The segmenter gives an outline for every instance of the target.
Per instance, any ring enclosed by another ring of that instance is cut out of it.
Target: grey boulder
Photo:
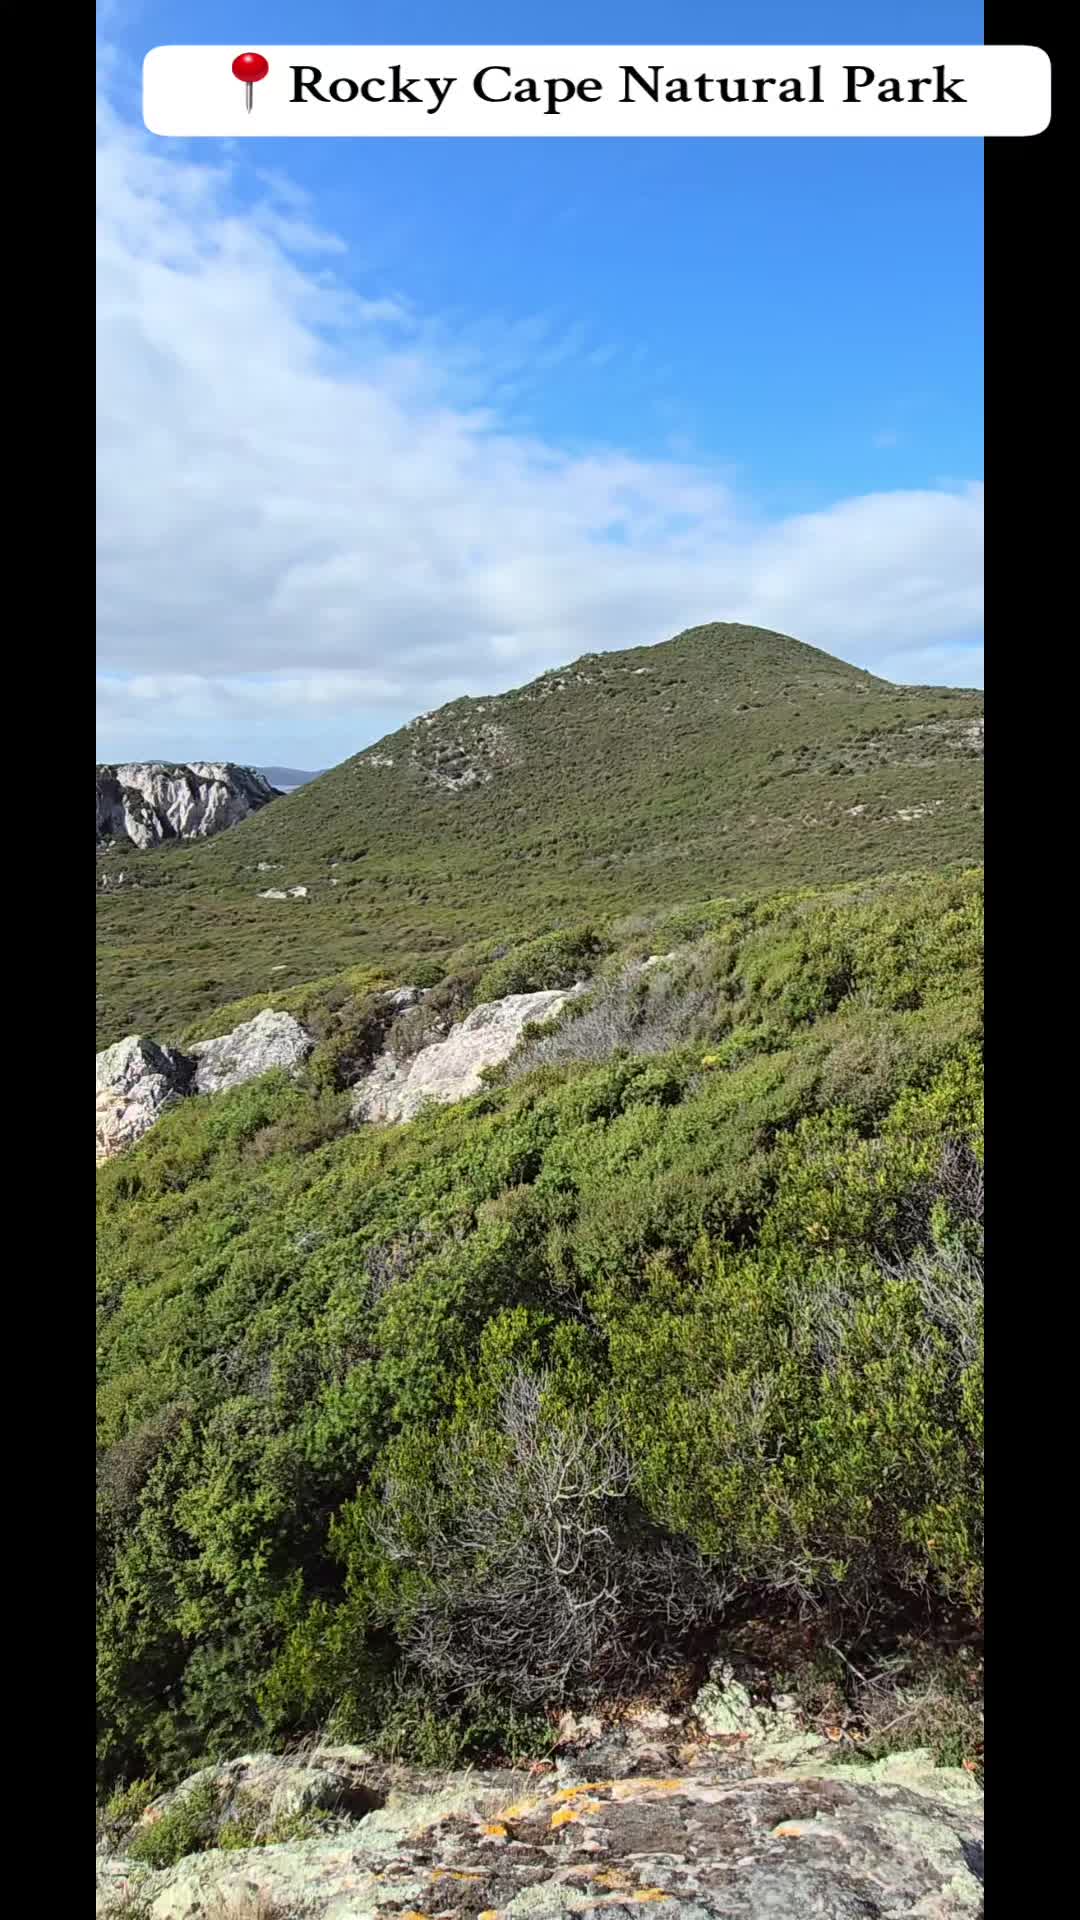
[[[287,1012],[266,1010],[221,1037],[193,1045],[190,1049],[195,1062],[194,1090],[201,1094],[217,1093],[240,1085],[278,1067],[293,1071],[305,1060],[313,1045],[312,1038],[294,1017]]]
[[[124,1038],[96,1055],[96,1154],[99,1162],[115,1155],[142,1137],[166,1109],[180,1101],[189,1090],[193,1069],[191,1061],[177,1050],[161,1047],[151,1039],[135,1035]]]
[[[111,1158],[141,1138],[169,1108],[190,1094],[212,1094],[236,1087],[279,1067],[294,1072],[310,1053],[314,1040],[291,1014],[267,1009],[223,1036],[193,1045],[187,1054],[138,1035],[128,1036],[96,1056],[97,1078],[96,1109],[98,1163]]]

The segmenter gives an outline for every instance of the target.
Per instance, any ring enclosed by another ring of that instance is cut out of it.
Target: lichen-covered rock
[[[694,1714],[705,1732],[712,1737],[738,1737],[752,1741],[756,1759],[786,1766],[820,1750],[821,1740],[803,1727],[794,1711],[777,1703],[754,1699],[730,1666],[721,1663],[715,1668],[694,1702]]]
[[[630,1916],[642,1905],[655,1905],[676,1920],[977,1920],[982,1913],[982,1807],[975,1787],[965,1801],[851,1770],[817,1778],[787,1774],[736,1778],[722,1756],[704,1751],[698,1763],[672,1775],[593,1779],[570,1785],[482,1773],[432,1786],[383,1787],[380,1804],[345,1830],[293,1844],[191,1855],[169,1869],[140,1878],[130,1860],[108,1859],[98,1864],[98,1919],[122,1909],[123,1889],[137,1889],[149,1920],[194,1920],[210,1911],[265,1911],[294,1920],[371,1920],[406,1913],[466,1920],[553,1920],[553,1916],[611,1910]]]
[[[381,1803],[382,1795],[366,1786],[373,1756],[358,1747],[328,1748],[304,1759],[256,1753],[202,1769],[154,1799],[127,1828],[111,1834],[111,1850],[121,1852],[205,1787],[212,1787],[213,1810],[205,1840],[210,1848],[239,1823],[263,1842],[282,1824],[313,1814],[329,1816],[341,1827],[352,1826]]]
[[[151,1039],[132,1034],[96,1055],[96,1155],[99,1162],[114,1156],[140,1138],[165,1111],[188,1093],[194,1070],[192,1061],[176,1050],[161,1047]]]
[[[552,1019],[580,988],[515,994],[474,1008],[445,1038],[421,1049],[411,1060],[398,1060],[390,1051],[380,1056],[354,1095],[353,1119],[382,1123],[411,1120],[427,1101],[446,1104],[465,1099],[481,1089],[483,1070],[505,1061],[515,1050],[527,1025]]]
[[[96,837],[98,846],[125,839],[143,850],[169,839],[206,837],[225,829],[278,797],[277,792],[257,770],[228,763],[128,763],[96,767]]]
[[[252,1019],[220,1037],[193,1045],[191,1051],[195,1061],[194,1091],[203,1094],[217,1093],[245,1083],[275,1068],[296,1069],[311,1052],[313,1039],[295,1018],[287,1012],[266,1009]]]

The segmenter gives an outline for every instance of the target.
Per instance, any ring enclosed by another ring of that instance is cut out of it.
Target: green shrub
[[[492,962],[481,975],[476,988],[476,1001],[484,1003],[514,994],[566,988],[592,973],[604,950],[604,943],[591,927],[570,932],[555,932],[513,948],[502,958]]]
[[[214,1779],[197,1779],[180,1793],[173,1805],[168,1808],[151,1824],[140,1828],[127,1844],[130,1858],[156,1870],[172,1866],[189,1854],[201,1851],[215,1843],[220,1795]]]
[[[181,1035],[182,1044],[187,1045],[223,1035],[267,1009],[288,1011],[312,1031],[323,1031],[329,1014],[349,1001],[363,1001],[371,994],[389,985],[391,981],[378,969],[360,966],[299,985],[254,995],[216,1007],[213,1011],[188,1025]]]
[[[309,1029],[317,1043],[308,1063],[307,1073],[312,1085],[322,1090],[337,1091],[350,1086],[370,1064],[380,1050],[389,1019],[385,999],[378,992],[356,997],[343,988],[338,995],[326,997],[315,1013],[309,1015]]]
[[[388,1045],[398,1059],[404,1061],[410,1059],[425,1046],[443,1038],[451,1026],[465,1015],[474,1003],[480,974],[478,968],[446,976],[425,995],[421,1001],[398,1016],[389,1032]]]
[[[104,1807],[99,1807],[97,1818],[97,1840],[108,1852],[120,1852],[131,1830],[157,1795],[159,1788],[155,1780],[138,1779],[132,1782],[130,1786],[110,1796]]]

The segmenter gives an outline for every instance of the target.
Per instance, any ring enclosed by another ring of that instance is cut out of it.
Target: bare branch
[[[517,1705],[556,1701],[567,1693],[609,1683],[632,1665],[645,1672],[676,1651],[680,1635],[718,1613],[728,1595],[724,1585],[690,1545],[659,1534],[631,1509],[631,1464],[611,1428],[561,1414],[557,1421],[545,1416],[546,1378],[517,1373],[501,1396],[499,1449],[479,1428],[463,1434],[443,1460],[439,1487],[427,1490],[418,1515],[416,1486],[387,1483],[377,1528],[380,1545],[395,1565],[421,1576],[421,1595],[411,1606],[404,1642],[408,1657],[452,1694],[488,1687]]]

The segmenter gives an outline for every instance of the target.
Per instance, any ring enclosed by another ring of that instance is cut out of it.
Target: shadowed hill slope
[[[124,887],[103,886],[109,859],[99,859],[98,1046],[138,1028],[168,1035],[217,1004],[370,961],[399,967],[443,956],[466,940],[753,888],[825,884],[900,869],[981,858],[982,694],[973,691],[894,686],[791,638],[744,626],[717,624],[692,629],[659,646],[588,656],[501,696],[460,700],[421,717],[212,842],[130,858]]]

